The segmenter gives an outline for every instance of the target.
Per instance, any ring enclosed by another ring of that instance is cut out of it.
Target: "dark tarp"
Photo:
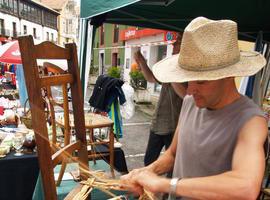
[[[193,19],[199,16],[203,16],[212,19],[230,19],[238,22],[239,38],[241,39],[255,41],[259,31],[262,35],[262,42],[270,42],[270,0],[225,0],[221,1],[213,0],[81,0],[81,29],[80,36],[81,40],[80,45],[80,60],[82,83],[85,92],[86,90],[86,85],[85,80],[88,81],[88,74],[86,68],[90,68],[91,51],[87,47],[93,38],[88,28],[90,23],[94,26],[93,30],[97,27],[104,23],[122,24],[136,26],[177,31],[183,31],[187,24]]]
[[[179,31],[183,30],[192,19],[199,16],[204,16],[213,19],[230,19],[235,21],[238,23],[240,34],[240,38],[247,35],[251,35],[253,38],[246,37],[254,41],[259,31],[263,31],[263,39],[269,41],[270,41],[270,0],[225,0],[221,1],[211,0],[205,0],[201,1],[197,0],[177,0],[173,1],[167,0],[142,0],[137,2],[136,0],[81,0],[81,18],[92,18],[92,23],[99,25],[103,22],[138,26]],[[161,5],[163,2],[168,2],[168,5]]]

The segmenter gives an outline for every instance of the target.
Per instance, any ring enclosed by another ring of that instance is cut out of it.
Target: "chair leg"
[[[96,154],[95,149],[94,150],[95,145],[93,145],[94,139],[94,134],[93,129],[89,129],[89,136],[90,142],[91,146],[90,144],[91,148],[91,154],[95,155]],[[94,155],[92,159],[94,163],[95,165],[96,163],[96,159]]]
[[[61,167],[58,178],[56,182],[56,186],[60,186],[64,173],[67,165],[67,161],[64,159],[62,162]]]

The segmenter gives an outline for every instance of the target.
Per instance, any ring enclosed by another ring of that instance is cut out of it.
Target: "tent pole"
[[[93,43],[93,37],[94,39],[93,33],[94,33],[93,29],[93,25],[90,24],[91,20],[88,20],[87,27],[88,25],[87,33],[87,37],[86,52],[85,63],[84,86],[84,100],[85,100],[87,93],[87,88],[89,76],[91,64],[92,51]]]
[[[86,24],[86,20],[81,18],[80,21],[80,28],[79,45],[80,43],[79,50],[79,67],[81,80],[83,91],[82,91],[84,96],[84,76],[83,78],[85,63],[85,50],[86,52],[85,44],[86,40],[87,42],[86,33],[86,28],[87,30]]]

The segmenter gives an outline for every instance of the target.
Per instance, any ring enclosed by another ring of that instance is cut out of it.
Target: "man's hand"
[[[128,174],[121,177],[121,178],[123,189],[130,191],[135,194],[139,194],[139,195],[143,194],[144,189],[152,193],[167,192],[168,192],[169,184],[169,180],[163,177],[161,177],[152,172],[149,168],[145,167],[146,168],[136,169],[132,171]]]
[[[139,50],[134,53],[134,58],[136,62],[138,65],[138,70],[141,70],[142,67],[147,66],[147,65],[146,61],[144,57]]]
[[[134,58],[136,62],[138,65],[138,70],[142,70],[140,71],[142,72],[144,76],[147,81],[152,83],[156,83],[156,79],[155,79],[153,74],[151,70],[149,68],[144,57],[143,56],[140,51],[136,51],[134,54]]]
[[[120,177],[121,181],[121,187],[125,190],[129,191],[135,194],[135,195],[139,195],[143,194],[143,188],[136,180],[136,178],[140,172],[146,170],[145,166],[144,168],[136,169],[133,170],[129,173]]]

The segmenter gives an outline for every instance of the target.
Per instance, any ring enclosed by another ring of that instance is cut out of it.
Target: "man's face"
[[[226,79],[219,79],[221,80],[207,81],[192,81],[188,82],[188,86],[187,93],[188,95],[192,95],[196,104],[197,107],[202,108],[216,109],[220,107],[222,103],[222,99],[224,96]]]

